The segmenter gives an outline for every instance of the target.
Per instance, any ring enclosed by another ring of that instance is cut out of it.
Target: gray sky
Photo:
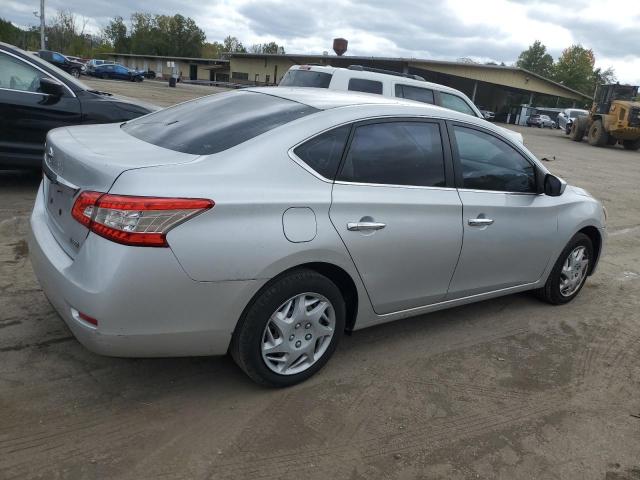
[[[536,0],[400,0],[338,1],[314,0],[297,1],[261,0],[155,0],[151,2],[140,0],[47,0],[46,13],[52,17],[58,9],[64,8],[86,18],[88,30],[98,32],[115,14],[126,18],[134,11],[168,14],[180,13],[193,18],[206,33],[208,41],[221,40],[228,34],[238,37],[245,46],[273,40],[285,46],[287,53],[320,53],[324,50],[331,52],[331,39],[339,36],[349,39],[348,55],[397,56],[451,60],[466,56],[479,61],[514,62],[520,52],[537,39],[541,40],[555,58],[570,44],[579,43],[594,50],[597,67],[614,67],[620,83],[640,83],[640,0],[580,0],[558,1]],[[0,0],[0,16],[23,26],[38,23],[32,12],[39,9],[39,0]]]

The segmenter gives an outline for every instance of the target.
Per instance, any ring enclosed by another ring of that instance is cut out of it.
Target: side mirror
[[[558,177],[551,174],[546,174],[544,180],[544,193],[549,196],[560,196],[564,193],[566,186],[566,182]]]
[[[63,85],[56,81],[52,79],[47,77],[40,78],[40,92],[44,93],[53,97],[61,97],[63,94]]]

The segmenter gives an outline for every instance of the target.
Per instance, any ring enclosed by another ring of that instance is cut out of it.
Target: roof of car
[[[451,93],[459,95],[465,95],[459,90],[449,86],[427,81],[424,79],[413,78],[399,74],[396,72],[377,69],[376,70],[356,68],[348,68],[325,65],[307,64],[305,65],[293,65],[289,70],[300,70],[317,71],[346,76],[348,78],[362,78],[383,81],[391,81],[400,84],[425,88]]]
[[[318,109],[323,110],[353,105],[363,105],[367,104],[374,105],[409,105],[414,106],[418,103],[394,97],[385,97],[381,95],[374,94],[347,92],[320,88],[306,87],[258,87],[256,88],[248,88],[243,90],[266,94],[305,104]]]
[[[242,89],[241,91],[248,91],[270,95],[304,104],[320,110],[326,110],[344,107],[360,106],[374,108],[381,107],[385,110],[384,114],[401,115],[431,116],[437,118],[463,121],[467,123],[475,123],[486,128],[495,129],[493,125],[482,118],[480,118],[431,104],[418,102],[395,97],[385,97],[381,95],[307,87],[259,87]],[[397,107],[397,110],[389,111],[390,107]]]

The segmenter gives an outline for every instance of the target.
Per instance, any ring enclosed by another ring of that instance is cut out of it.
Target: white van
[[[480,118],[486,118],[465,94],[458,90],[439,84],[428,82],[422,77],[390,71],[354,65],[344,68],[316,65],[294,65],[289,69],[280,82],[278,86],[287,87],[310,87],[378,94],[388,97],[397,97],[436,105]],[[509,138],[523,144],[523,138],[520,133],[501,127]]]

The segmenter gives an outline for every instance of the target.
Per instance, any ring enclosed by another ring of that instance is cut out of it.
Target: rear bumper
[[[219,355],[226,353],[237,321],[247,303],[264,282],[255,280],[219,282],[200,282],[189,279],[169,248],[128,247],[110,242],[91,233],[75,259],[70,258],[59,245],[49,230],[41,188],[30,220],[31,228],[29,243],[31,260],[34,271],[46,296],[79,341],[92,352],[108,356],[141,357]],[[78,311],[98,320],[97,328],[81,319]]]

